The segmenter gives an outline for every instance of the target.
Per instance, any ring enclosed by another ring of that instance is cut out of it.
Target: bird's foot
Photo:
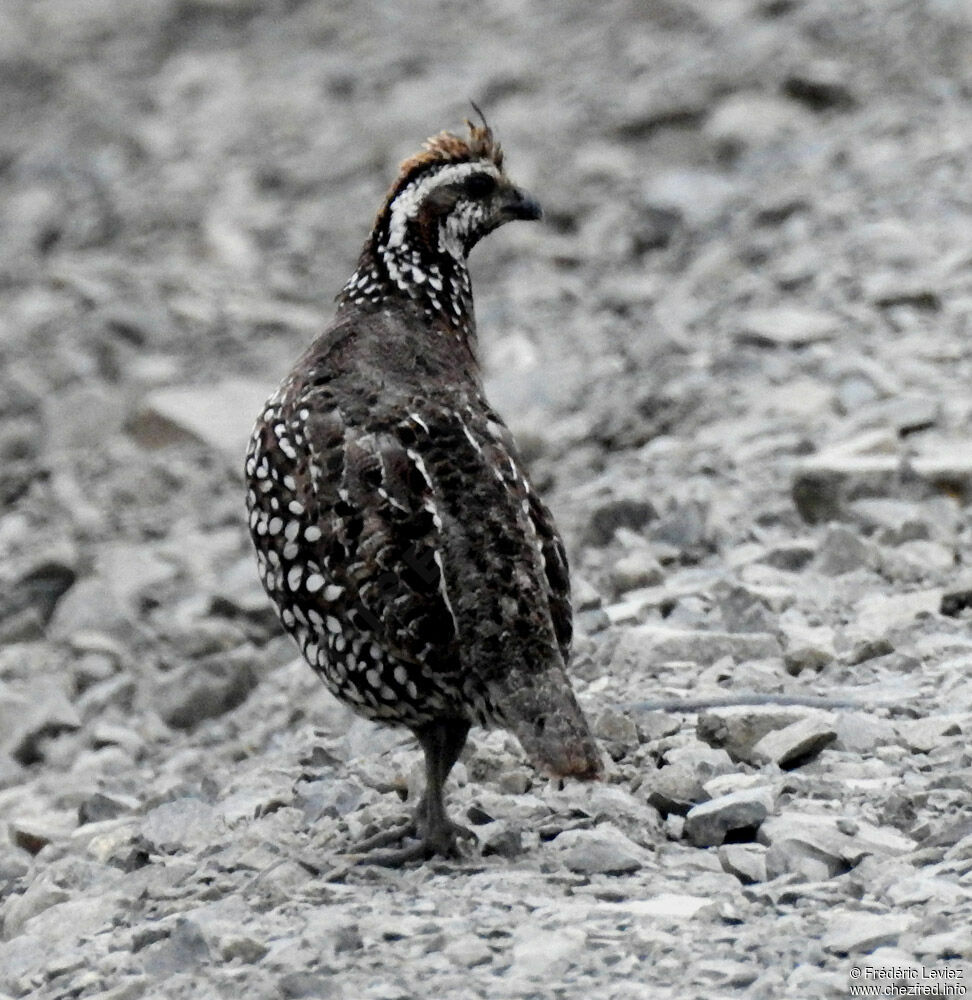
[[[357,864],[385,867],[400,867],[411,862],[428,860],[436,856],[451,858],[460,857],[457,841],[461,838],[475,839],[475,834],[468,828],[449,820],[444,821],[426,829],[419,829],[419,825],[415,822],[387,831],[377,837],[373,837],[365,844],[359,845],[363,849],[383,846],[417,836],[419,840],[396,851],[370,853],[359,859]]]

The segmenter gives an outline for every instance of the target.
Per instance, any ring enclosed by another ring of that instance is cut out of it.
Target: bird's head
[[[467,337],[473,335],[474,325],[471,289],[465,263],[468,253],[481,238],[508,221],[541,219],[541,208],[534,198],[516,186],[504,172],[502,151],[485,119],[480,126],[467,121],[468,138],[444,131],[426,141],[421,151],[405,160],[380,209],[356,270],[338,298],[349,305],[380,307],[395,297],[404,296],[420,304],[430,318],[438,317]]]
[[[503,169],[503,152],[484,118],[481,126],[466,121],[470,134],[465,139],[448,132],[443,132],[427,140],[421,152],[405,160],[375,223],[391,247],[409,242],[462,260],[482,237],[507,222],[515,220],[538,220],[542,214],[539,202],[510,181]]]

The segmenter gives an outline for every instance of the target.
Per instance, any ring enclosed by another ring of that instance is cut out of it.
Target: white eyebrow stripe
[[[408,222],[414,218],[422,203],[430,192],[437,187],[458,182],[475,173],[488,173],[498,179],[501,175],[499,170],[491,163],[485,160],[450,165],[438,168],[431,173],[408,185],[391,201],[387,245],[392,248],[405,243]]]

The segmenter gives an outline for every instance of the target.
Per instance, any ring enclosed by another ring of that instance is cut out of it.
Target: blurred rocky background
[[[845,997],[852,966],[950,970],[972,987],[972,529],[972,9],[966,0],[491,0],[395,4],[357,0],[5,0],[0,26],[0,999],[530,997],[643,1000],[665,997]],[[576,684],[613,765],[603,785],[557,788],[530,770],[510,737],[476,732],[449,794],[480,839],[465,860],[397,872],[344,869],[340,853],[416,789],[418,754],[404,735],[352,720],[293,654],[260,590],[244,529],[240,468],[245,436],[262,400],[326,321],[397,163],[431,132],[461,128],[472,97],[484,108],[507,152],[510,173],[545,204],[545,224],[507,228],[473,255],[481,348],[491,399],[510,422],[566,535],[576,584]]]

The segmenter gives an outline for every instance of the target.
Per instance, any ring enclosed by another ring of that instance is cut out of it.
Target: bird
[[[444,784],[474,725],[511,731],[534,766],[550,776],[594,780],[604,775],[599,749],[567,675],[573,630],[566,549],[549,510],[532,484],[513,436],[484,395],[467,255],[482,238],[509,221],[542,219],[538,200],[508,179],[501,147],[478,107],[479,124],[466,120],[467,136],[441,131],[403,162],[380,208],[352,275],[338,295],[335,317],[270,396],[256,422],[245,459],[249,527],[264,588],[305,659],[338,699],[369,720],[410,729],[424,752],[426,787],[409,822],[360,843],[363,862],[391,865],[461,856],[459,841],[473,834],[448,816],[444,801]]]

